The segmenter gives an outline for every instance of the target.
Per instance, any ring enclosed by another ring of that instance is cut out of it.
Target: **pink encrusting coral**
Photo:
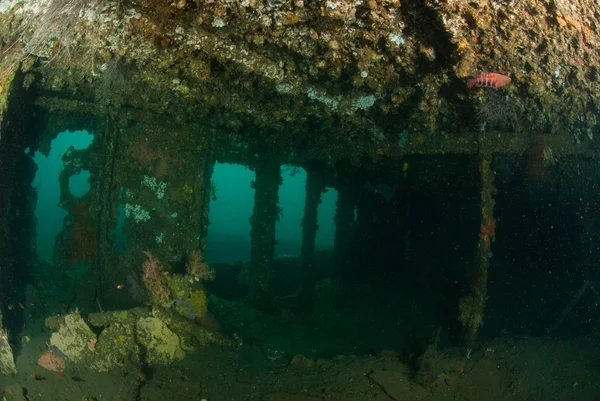
[[[187,264],[186,262],[186,270],[189,275],[197,278],[201,280],[213,280],[215,277],[215,271],[209,267],[202,257],[199,250],[194,250],[189,253]]]
[[[65,360],[62,358],[56,355],[51,352],[46,352],[38,359],[37,364],[42,367],[50,371],[57,373],[63,373],[65,366]]]
[[[147,258],[143,263],[142,267],[143,273],[142,278],[145,286],[151,296],[154,295],[164,300],[169,298],[169,294],[163,286],[162,280],[162,276],[168,273],[163,272],[164,266],[148,251],[143,252]]]
[[[143,277],[144,281],[149,280],[155,280],[160,278],[163,268],[162,264],[149,252],[151,251],[145,251],[144,253],[147,258],[143,263],[142,267],[143,269]]]

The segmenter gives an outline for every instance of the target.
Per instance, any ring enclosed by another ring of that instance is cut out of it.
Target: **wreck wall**
[[[143,252],[148,251],[164,263],[166,270],[172,272],[183,272],[188,255],[191,251],[199,249],[204,257],[210,195],[210,176],[213,164],[213,132],[210,128],[199,125],[182,125],[160,121],[159,117],[148,115],[143,119],[133,118],[119,128],[118,143],[114,164],[112,189],[116,192],[115,211],[118,204],[125,218],[122,229],[126,239],[126,247],[121,255],[117,255],[109,265],[111,272],[104,296],[110,299],[119,299],[111,295],[119,295],[119,285],[126,283],[135,291],[129,294],[134,302],[139,301],[135,290],[139,283],[144,256]]]
[[[32,145],[32,153],[37,151],[46,156],[50,155],[52,141],[61,133],[65,131],[73,132],[83,130],[94,136],[92,144],[86,149],[76,150],[73,146],[62,155],[62,168],[57,182],[48,185],[58,184],[60,193],[59,206],[66,211],[61,230],[54,239],[54,250],[52,262],[56,271],[56,279],[67,277],[73,280],[74,285],[70,287],[78,305],[85,310],[97,310],[95,299],[101,291],[102,276],[100,263],[103,244],[107,239],[100,234],[100,212],[103,208],[104,183],[107,173],[102,162],[107,144],[106,132],[111,120],[103,118],[83,108],[74,108],[59,110],[48,110],[39,102],[36,109],[36,120],[38,127],[33,133],[36,142]],[[90,173],[88,192],[80,196],[73,195],[70,190],[70,178],[79,174],[84,170]],[[48,273],[48,267],[35,258],[35,249],[31,254],[33,268],[39,270],[33,272],[32,277],[43,284],[43,279]],[[35,203],[48,201],[40,198]]]
[[[31,255],[35,245],[34,241],[35,223],[33,217],[33,212],[35,201],[35,192],[31,187],[36,166],[24,149],[33,145],[34,122],[32,117],[35,113],[27,92],[26,75],[20,71],[16,71],[8,76],[1,75],[0,84],[0,317],[4,316],[3,324],[7,327],[20,326],[23,317],[20,309],[9,313],[6,307],[24,298],[24,283],[27,278]]]

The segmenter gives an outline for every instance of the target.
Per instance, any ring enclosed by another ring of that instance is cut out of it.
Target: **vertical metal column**
[[[338,198],[336,206],[335,222],[336,228],[334,243],[334,259],[336,267],[335,269],[337,277],[342,277],[347,276],[350,262],[350,250],[352,247],[353,240],[354,212],[356,204],[356,200],[351,187],[345,183],[338,186]]]
[[[321,196],[324,189],[324,184],[320,173],[307,170],[305,208],[302,223],[302,240],[301,257],[304,276],[303,289],[303,294],[309,297],[312,290],[312,286],[315,276],[315,241],[318,228],[318,207],[321,202]]]
[[[496,191],[493,184],[494,174],[491,167],[492,163],[492,152],[487,146],[480,154],[479,167],[481,183],[481,197],[480,201],[481,221],[479,236],[479,246],[475,270],[471,273],[470,288],[470,294],[460,299],[458,304],[459,314],[458,319],[466,329],[465,340],[467,347],[471,348],[476,340],[479,330],[483,323],[486,300],[489,262],[492,256],[491,245],[495,238],[495,232],[496,222],[494,218],[494,211],[495,203],[494,196]]]
[[[273,285],[273,259],[276,242],[275,235],[275,228],[279,213],[279,200],[278,191],[282,181],[280,163],[272,158],[264,158],[255,168],[256,178],[252,185],[255,190],[255,201],[253,214],[250,220],[251,226],[251,239],[250,284],[248,296],[248,301],[257,308],[266,309],[270,308],[274,292]]]

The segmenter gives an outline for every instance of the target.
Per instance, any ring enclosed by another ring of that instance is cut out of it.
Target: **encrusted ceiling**
[[[0,7],[0,37],[3,48],[3,75],[20,65],[32,75],[27,82],[44,97],[37,103],[48,106],[57,102],[75,102],[99,113],[124,108],[163,115],[181,124],[192,122],[217,127],[232,144],[260,142],[281,153],[305,159],[331,160],[390,157],[413,153],[476,152],[483,137],[498,151],[523,151],[532,136],[548,135],[560,152],[583,152],[594,148],[598,111],[600,38],[594,21],[600,13],[600,7],[594,0],[562,1],[408,1],[386,0],[357,1],[247,0],[237,1],[215,0],[197,1],[131,0],[86,2],[82,0],[1,0]],[[490,70],[509,75],[513,82],[501,89],[467,89],[465,78]],[[513,132],[498,139],[495,131]]]

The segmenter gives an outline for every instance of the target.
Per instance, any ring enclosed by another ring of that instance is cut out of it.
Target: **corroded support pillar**
[[[466,342],[469,347],[474,343],[477,337],[479,329],[483,323],[483,319],[486,300],[489,262],[492,256],[491,245],[495,238],[495,230],[496,222],[494,218],[494,211],[495,203],[494,196],[496,191],[493,182],[494,174],[491,167],[492,161],[492,151],[485,150],[480,153],[480,159],[479,166],[481,182],[481,222],[479,238],[479,248],[477,256],[477,264],[472,276],[471,286],[471,294],[462,298],[459,302],[459,319],[466,328]]]
[[[356,200],[356,208],[357,212],[354,232],[360,233],[360,238],[357,238],[352,244],[351,250],[352,254],[350,258],[353,261],[346,266],[344,276],[353,280],[360,280],[374,271],[373,260],[374,242],[377,234],[378,224],[376,218],[378,210],[373,193],[365,191],[360,194]]]
[[[104,133],[96,139],[101,146],[102,152],[98,155],[99,159],[102,164],[102,178],[99,184],[96,194],[96,202],[98,206],[97,226],[96,259],[96,269],[95,267],[97,286],[96,295],[101,299],[105,299],[104,292],[105,286],[110,288],[112,283],[106,282],[103,278],[111,275],[113,267],[117,262],[114,250],[116,246],[113,236],[117,219],[116,213],[119,195],[119,191],[113,189],[114,181],[117,146],[118,148],[119,126],[115,120],[114,115],[109,118],[105,118]]]
[[[211,181],[215,163],[215,142],[216,132],[211,129],[210,134],[207,135],[206,144],[206,151],[205,156],[201,161],[202,174],[199,175],[199,182],[198,187],[201,192],[200,201],[200,216],[199,251],[203,258],[205,258],[208,239],[208,228],[210,223],[209,218],[209,213],[211,198],[213,195],[213,188]]]
[[[598,212],[597,203],[600,193],[600,186],[597,181],[597,172],[600,167],[600,163],[595,159],[591,160],[579,160],[578,165],[581,170],[580,179],[583,181],[579,191],[580,197],[579,212],[582,216],[582,229],[580,242],[582,251],[581,256],[580,266],[582,266],[582,274],[585,279],[595,279],[594,273],[597,268],[597,261],[600,255],[600,241],[598,229]]]
[[[10,95],[13,87],[16,71],[11,74],[4,76],[4,74],[0,75],[0,308],[8,304],[9,296],[12,292],[14,269],[13,262],[11,256],[11,245],[9,227],[9,211],[10,201],[15,164],[13,147],[10,132],[12,129],[8,123],[8,107]]]
[[[35,239],[34,201],[36,194],[31,186],[36,168],[30,156],[23,151],[34,146],[37,118],[32,118],[35,113],[31,103],[30,94],[23,85],[28,73],[24,72],[28,66],[0,72],[0,316],[9,304],[17,299],[23,300],[25,296],[25,283],[30,273],[29,262],[34,251]],[[11,332],[16,334],[24,322],[24,314],[20,309],[4,315],[4,321],[0,323],[0,328],[16,329]],[[5,68],[5,63],[0,69]]]
[[[273,285],[273,259],[276,242],[275,235],[275,228],[279,213],[279,200],[278,191],[282,181],[280,164],[272,158],[258,162],[255,169],[256,178],[252,185],[255,191],[253,214],[250,219],[251,227],[251,256],[249,276],[250,280],[249,286],[248,301],[256,307],[263,309],[269,309],[274,292]]]
[[[315,276],[315,241],[318,228],[318,207],[321,202],[321,196],[325,187],[321,174],[314,171],[307,170],[305,207],[302,223],[302,242],[301,255],[304,274],[304,280],[303,291],[308,296],[311,291]]]
[[[334,241],[334,255],[336,267],[336,274],[339,278],[345,276],[350,263],[350,252],[354,238],[353,237],[353,228],[355,224],[354,217],[354,212],[356,204],[356,198],[352,191],[352,187],[348,185],[340,185],[338,188],[338,198],[336,206],[336,212],[335,219],[336,229]]]
[[[103,286],[114,293],[104,292],[104,296],[127,303],[131,306],[140,303],[144,292],[139,290],[144,251],[149,251],[153,256],[162,261],[166,272],[183,273],[189,253],[199,249],[202,257],[207,223],[207,205],[210,195],[210,174],[213,162],[214,133],[209,126],[163,121],[161,117],[149,112],[144,112],[117,126],[119,131],[115,160],[114,175],[111,179],[116,202],[113,206],[114,210],[121,208],[123,221],[117,232],[124,234],[125,249],[120,254],[114,253],[116,261],[111,267],[112,274],[104,279]],[[126,293],[131,299],[117,297],[120,283],[128,283],[133,290]],[[106,308],[124,306],[107,304]]]

